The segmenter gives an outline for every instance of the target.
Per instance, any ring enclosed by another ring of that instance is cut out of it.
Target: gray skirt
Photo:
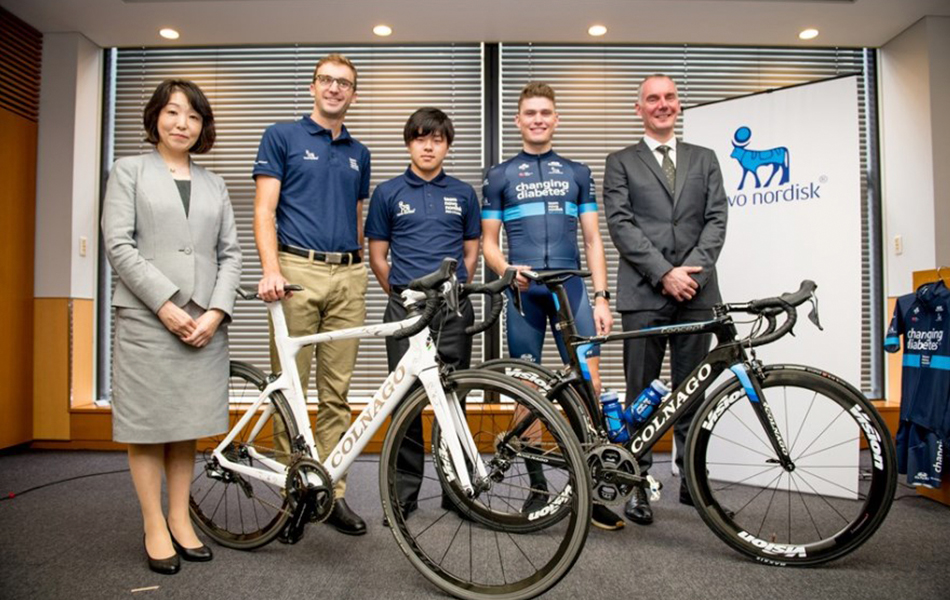
[[[165,328],[155,313],[145,309],[116,308],[115,335],[113,355],[113,389],[112,398],[113,438],[116,442],[147,444],[190,440],[223,433],[228,430],[228,395],[229,361],[227,329],[223,323],[208,345],[200,349],[185,344]],[[194,318],[204,311],[192,302],[183,309]]]

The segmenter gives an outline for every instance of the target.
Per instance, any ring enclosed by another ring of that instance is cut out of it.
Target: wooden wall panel
[[[33,350],[33,294],[37,123],[0,108],[0,232],[0,281],[4,282],[0,304],[0,383],[0,449],[32,440]]]
[[[69,298],[36,298],[34,304],[33,333],[34,337],[33,414],[33,437],[40,440],[68,440],[70,436],[69,398],[70,394],[69,369]]]
[[[87,299],[72,299],[71,318],[71,343],[70,376],[71,404],[72,408],[92,406],[94,401],[94,392],[95,308],[95,301]]]

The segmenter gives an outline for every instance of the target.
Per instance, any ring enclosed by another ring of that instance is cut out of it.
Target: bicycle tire
[[[686,475],[691,497],[704,522],[730,547],[762,563],[779,566],[816,566],[839,558],[860,547],[881,525],[892,503],[897,480],[894,445],[883,419],[862,394],[840,379],[823,371],[798,365],[777,365],[764,368],[762,403],[767,404],[794,463],[793,471],[782,468],[761,424],[752,411],[744,389],[737,380],[727,382],[710,395],[697,412],[687,440]],[[743,432],[739,441],[736,431]]]
[[[556,403],[560,408],[583,448],[588,448],[592,445],[594,436],[592,422],[584,403],[577,391],[570,385],[563,387],[555,394],[549,397],[549,390],[557,381],[557,373],[536,363],[521,359],[502,358],[486,361],[475,368],[502,374],[516,379],[537,389],[541,395]]]
[[[445,378],[446,388],[466,397],[475,393],[504,395],[533,416],[542,432],[532,441],[523,438],[524,450],[537,449],[561,460],[564,467],[547,477],[561,502],[551,504],[566,515],[558,524],[531,535],[503,520],[504,506],[516,513],[515,524],[523,522],[518,500],[507,495],[526,488],[515,465],[494,480],[490,488],[481,490],[473,500],[492,509],[479,514],[466,506],[443,505],[442,478],[424,475],[416,509],[408,515],[402,512],[407,508],[399,496],[400,478],[414,476],[398,469],[399,452],[404,444],[418,444],[405,433],[431,403],[422,388],[406,398],[394,415],[383,445],[380,467],[380,486],[384,512],[399,546],[413,564],[430,582],[455,597],[473,600],[492,598],[515,600],[534,597],[551,588],[569,572],[584,546],[590,521],[591,498],[584,454],[566,422],[541,395],[506,377],[490,372],[472,370],[455,372]],[[511,416],[517,411],[497,403],[476,405],[470,397],[466,409],[469,422],[474,422],[473,436],[487,461],[497,457],[493,449],[496,432],[518,425]],[[451,465],[451,458],[434,456],[435,462],[447,461]]]
[[[230,548],[248,550],[265,545],[275,538],[288,520],[291,510],[290,501],[282,486],[276,486],[259,479],[245,476],[219,466],[211,451],[228,435],[224,434],[200,441],[206,449],[196,463],[195,476],[191,484],[190,515],[197,526],[216,542]],[[257,466],[253,457],[248,454],[249,447],[285,464],[291,464],[295,457],[290,453],[291,441],[297,437],[297,428],[282,392],[276,391],[269,396],[269,402],[274,408],[267,422],[263,422],[263,437],[259,434],[252,445],[248,445],[248,435],[263,414],[263,410],[246,425],[225,451],[230,459],[251,466]],[[266,376],[258,368],[233,360],[230,364],[229,401],[242,398],[252,402],[267,385]],[[232,430],[244,412],[229,416]]]

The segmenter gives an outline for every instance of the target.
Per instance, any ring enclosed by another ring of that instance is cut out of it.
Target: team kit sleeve
[[[360,171],[361,175],[360,189],[358,196],[358,200],[363,200],[369,197],[369,192],[371,176],[371,155],[369,150],[364,148],[361,159]]]
[[[365,237],[376,240],[391,241],[391,224],[392,220],[391,215],[390,204],[386,197],[384,185],[378,185],[375,189],[369,204],[369,208],[364,230]]]
[[[898,352],[901,348],[900,336],[903,334],[904,330],[901,305],[902,304],[899,299],[895,306],[894,312],[885,337],[884,348],[888,352],[893,353]]]
[[[251,176],[255,178],[259,175],[270,176],[283,181],[286,158],[286,142],[277,125],[273,125],[264,132],[261,140]]]
[[[596,195],[596,188],[595,183],[591,169],[586,165],[581,164],[577,175],[575,179],[579,188],[578,201],[579,202],[578,211],[579,215],[589,212],[597,212]]]
[[[483,190],[483,203],[481,213],[481,219],[503,220],[505,179],[504,181],[504,169],[499,166],[497,166],[489,170],[484,181]]]
[[[478,239],[481,234],[481,223],[479,202],[476,194],[474,188],[468,186],[466,202],[464,207],[463,240],[469,240]]]

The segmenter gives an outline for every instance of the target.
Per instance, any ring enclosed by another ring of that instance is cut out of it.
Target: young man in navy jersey
[[[523,270],[580,269],[580,254],[577,241],[578,224],[583,237],[587,267],[591,271],[594,294],[593,311],[584,280],[574,277],[565,282],[578,330],[583,336],[604,335],[610,332],[613,320],[610,308],[605,255],[599,229],[594,183],[589,167],[560,156],[553,151],[553,137],[559,122],[554,91],[548,84],[532,82],[522,90],[515,119],[523,140],[523,149],[518,155],[490,169],[484,183],[482,218],[484,254],[487,266],[500,275],[510,266]],[[509,301],[506,316],[509,355],[540,363],[547,321],[551,324],[562,360],[566,363],[568,351],[554,325],[557,319],[553,298],[545,286],[530,282],[519,273],[517,283],[522,292],[523,317]],[[528,463],[531,491],[522,510],[529,512],[544,506],[548,500],[546,481],[538,464]],[[594,505],[593,525],[610,530],[623,528],[623,520],[602,505]],[[586,357],[593,385],[600,394],[599,347],[587,349]],[[509,255],[506,260],[499,243],[502,224],[506,232]]]
[[[469,185],[444,173],[442,165],[454,139],[454,128],[448,116],[437,108],[421,108],[410,116],[404,129],[404,139],[411,161],[404,174],[377,185],[371,200],[365,230],[369,240],[370,266],[380,285],[390,297],[382,320],[392,322],[404,319],[407,313],[400,295],[411,280],[436,270],[446,256],[458,260],[457,278],[461,282],[471,282],[477,266],[480,232],[479,204],[474,189]],[[473,341],[463,331],[474,322],[474,311],[468,298],[461,300],[459,312],[446,311],[436,317],[430,326],[442,360],[461,369],[469,368]],[[400,476],[396,485],[402,511],[407,515],[416,509],[423,476],[424,456],[422,421],[421,416],[410,427],[406,439],[411,441],[399,449],[397,466]],[[387,337],[386,344],[389,369],[394,370],[409,346],[409,340]],[[443,497],[442,508],[452,509],[451,501]]]
[[[263,134],[253,171],[256,184],[254,232],[263,272],[258,292],[265,301],[282,300],[290,336],[297,336],[361,326],[365,319],[365,296],[368,274],[362,259],[362,201],[369,196],[370,154],[366,147],[351,137],[343,124],[349,106],[356,100],[357,72],[352,62],[343,55],[331,54],[318,61],[309,91],[314,99],[313,113],[295,122],[274,124]],[[342,340],[314,345],[317,362],[316,381],[319,399],[319,411],[315,428],[316,444],[322,460],[327,457],[351,423],[351,411],[346,397],[356,360],[359,340]],[[345,478],[335,484],[336,504],[327,522],[341,532],[351,535],[366,534],[365,522],[344,502]],[[313,353],[301,351],[296,357],[303,390],[307,390]],[[287,282],[303,286],[304,290],[295,294],[285,293]],[[271,360],[274,371],[280,369],[271,335]]]

